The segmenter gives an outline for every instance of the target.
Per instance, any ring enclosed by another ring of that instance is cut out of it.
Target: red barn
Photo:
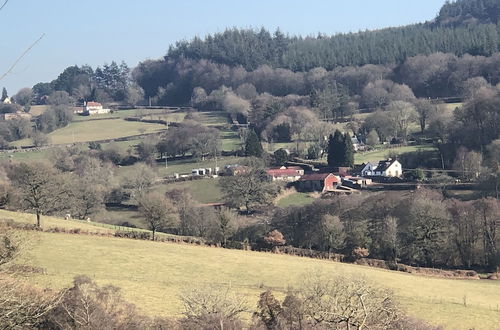
[[[337,188],[337,186],[341,184],[341,179],[333,174],[331,173],[316,173],[310,174],[305,175],[299,180],[298,184],[298,188],[303,191],[318,191],[322,192],[331,191]]]

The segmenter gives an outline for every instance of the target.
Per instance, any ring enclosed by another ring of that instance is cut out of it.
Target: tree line
[[[381,259],[394,263],[401,262],[406,264],[430,267],[475,267],[495,270],[500,264],[498,228],[500,207],[498,200],[491,198],[485,198],[472,201],[463,201],[445,198],[439,190],[420,190],[403,194],[394,192],[357,196],[337,197],[329,201],[318,201],[311,205],[278,210],[272,218],[270,227],[282,233],[289,244],[298,247],[345,254],[353,259],[357,258],[356,249],[363,248],[370,257]]]
[[[362,31],[355,33],[338,34],[331,36],[320,34],[314,37],[288,36],[277,30],[272,34],[263,27],[259,30],[245,29],[227,29],[223,32],[210,35],[203,39],[196,37],[190,41],[181,41],[170,47],[165,59],[174,59],[187,58],[196,60],[205,59],[231,66],[241,66],[248,70],[254,70],[263,65],[284,68],[294,71],[306,71],[316,67],[323,67],[330,70],[340,66],[356,66],[368,64],[390,64],[403,62],[406,58],[420,54],[428,54],[438,52],[453,53],[457,55],[469,54],[489,56],[499,49],[498,25],[492,24],[479,24],[471,26],[447,26],[443,25],[431,26],[427,24],[415,24],[397,28],[388,28],[375,31]]]
[[[203,39],[196,37],[189,41],[180,41],[171,46],[165,58],[177,60],[187,58],[197,60],[204,59],[231,66],[241,66],[247,70],[252,71],[263,65],[295,71],[306,71],[319,66],[331,70],[337,67],[360,66],[367,64],[400,64],[410,57],[423,54],[427,55],[440,52],[461,55],[468,54],[486,56],[490,56],[498,50],[500,40],[498,32],[500,9],[496,0],[460,0],[445,3],[434,20],[421,24],[416,24],[395,28],[388,28],[375,31],[362,31],[355,33],[346,33],[329,36],[322,34],[306,37],[286,35],[278,29],[272,33],[263,28],[259,30],[245,29],[227,29],[223,32],[209,35]]]
[[[105,64],[94,69],[88,65],[79,66],[75,65],[67,68],[53,81],[46,83],[39,83],[33,86],[33,102],[44,105],[45,97],[56,91],[63,91],[69,94],[76,102],[95,101],[103,103],[115,102],[125,102],[134,105],[143,99],[143,93],[141,89],[132,82],[130,75],[130,69],[127,64],[123,61],[119,64],[113,61],[109,64]]]
[[[329,68],[318,66],[302,71],[295,71],[285,68],[263,64],[252,70],[247,70],[241,66],[232,66],[205,59],[192,59],[188,58],[151,60],[141,62],[132,72],[133,79],[144,91],[146,97],[152,97],[157,104],[180,105],[188,105],[191,99],[193,90],[199,86],[208,94],[224,85],[234,91],[244,84],[251,84],[258,93],[268,93],[278,97],[292,94],[308,96],[318,91],[335,89],[337,95],[362,96],[364,87],[378,80],[389,80],[409,86],[417,97],[456,97],[462,95],[462,85],[465,80],[475,77],[483,77],[490,83],[494,85],[500,82],[500,76],[498,68],[499,55],[496,51],[487,56],[465,54],[458,56],[452,53],[439,52],[410,55],[398,64],[383,64],[371,63],[360,66],[352,65]],[[371,103],[357,100],[363,106],[372,107]],[[247,92],[245,99],[252,99]]]

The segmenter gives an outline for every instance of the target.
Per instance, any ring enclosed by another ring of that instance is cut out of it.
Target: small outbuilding
[[[332,191],[338,187],[341,183],[341,178],[331,173],[314,173],[312,174],[307,174],[301,177],[298,183],[298,189],[302,191],[316,191],[323,192]]]

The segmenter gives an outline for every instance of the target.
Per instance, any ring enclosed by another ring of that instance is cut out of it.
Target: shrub
[[[364,258],[369,256],[369,250],[366,248],[357,247],[353,250],[352,254],[355,259],[357,259]]]

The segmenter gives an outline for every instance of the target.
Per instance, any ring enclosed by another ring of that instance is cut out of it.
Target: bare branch
[[[45,33],[43,33],[40,37],[27,48],[16,60],[6,72],[1,76],[0,75],[0,80],[1,80],[7,76],[9,74],[10,74],[15,67],[21,60],[21,59],[25,57],[29,52],[45,35]],[[0,6],[0,10],[6,5],[7,0],[1,8]]]

